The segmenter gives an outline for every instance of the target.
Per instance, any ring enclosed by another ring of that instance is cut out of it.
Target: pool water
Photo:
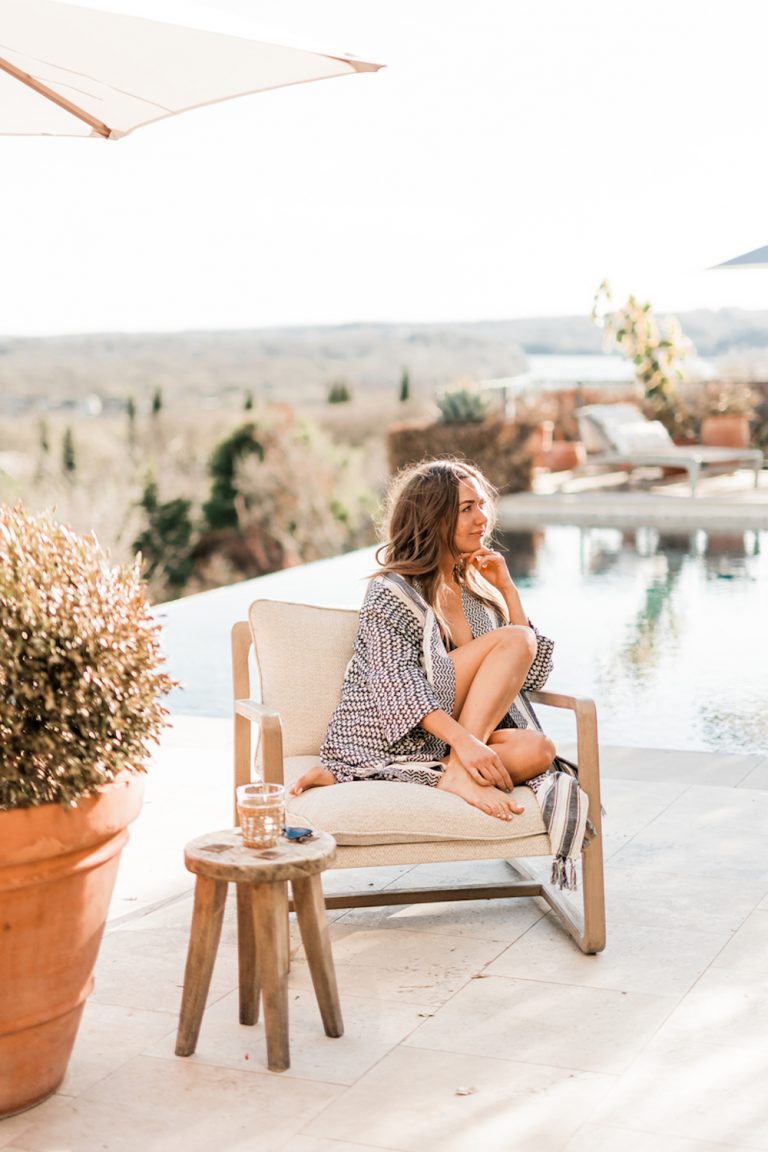
[[[768,662],[765,658],[766,625],[765,588],[768,578],[768,532],[666,534],[653,529],[599,529],[568,526],[507,535],[501,539],[528,613],[541,631],[555,640],[555,667],[547,686],[571,695],[592,696],[597,703],[601,743],[627,746],[768,753]],[[358,605],[375,564],[372,549],[207,592],[158,607],[171,674],[184,685],[168,698],[172,712],[228,718],[231,714],[229,632],[233,621],[246,618],[249,603],[259,597],[351,606]],[[574,739],[572,714],[542,708],[541,721],[556,743]]]
[[[544,531],[507,534],[502,538],[511,572],[519,585],[527,612],[540,630],[555,639],[555,668],[547,686],[567,693],[592,696],[597,704],[601,742],[606,744],[758,753],[768,751],[768,666],[763,651],[766,638],[765,586],[768,575],[768,532],[735,532],[668,533],[649,528],[625,530],[551,526]],[[546,708],[540,717],[555,741],[573,737],[571,718]]]

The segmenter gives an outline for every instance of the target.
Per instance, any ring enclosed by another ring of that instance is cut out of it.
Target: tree
[[[254,405],[254,401],[253,392],[249,390],[245,394],[243,407],[245,411],[249,411],[253,409]]]
[[[399,402],[407,402],[410,398],[410,380],[408,370],[404,368],[402,372],[400,384],[399,397]]]
[[[340,379],[332,382],[328,389],[327,402],[330,404],[344,403],[351,401],[351,392],[349,386],[345,380]]]
[[[136,435],[136,416],[137,412],[135,399],[131,396],[126,400],[126,412],[128,420],[128,438],[129,444],[133,447],[135,443]]]
[[[208,463],[208,471],[211,478],[210,496],[203,506],[203,514],[210,529],[238,528],[239,522],[236,501],[238,493],[235,481],[236,468],[242,459],[255,454],[260,460],[264,459],[264,445],[257,436],[257,426],[253,423],[246,423],[237,428],[214,448]]]
[[[159,386],[155,391],[152,399],[151,412],[153,416],[158,416],[162,409],[163,405],[162,389]]]
[[[76,454],[74,439],[71,427],[68,426],[65,430],[62,445],[62,469],[64,473],[70,475],[75,472],[77,467]]]
[[[181,498],[161,502],[158,498],[158,488],[154,479],[150,476],[146,481],[139,505],[146,515],[146,526],[133,542],[133,551],[141,553],[145,563],[144,573],[148,580],[160,575],[165,588],[178,593],[184,588],[192,572],[193,562],[191,552],[193,527],[190,515],[191,501]]]

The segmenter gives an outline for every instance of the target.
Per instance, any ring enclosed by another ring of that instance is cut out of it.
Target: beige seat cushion
[[[508,822],[486,815],[456,796],[428,786],[392,781],[360,781],[325,787],[313,788],[297,797],[288,796],[288,823],[305,825],[331,833],[339,845],[364,845],[417,843],[433,841],[500,841],[547,834],[537,801],[529,788],[517,787],[513,793],[516,803],[525,806],[525,812]],[[289,787],[300,774],[319,762],[317,756],[299,756],[285,759],[285,781]]]

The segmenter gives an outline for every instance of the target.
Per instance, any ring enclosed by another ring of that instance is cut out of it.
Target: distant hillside
[[[106,407],[123,405],[129,396],[141,401],[160,387],[167,402],[216,403],[251,392],[257,397],[290,401],[321,401],[332,381],[343,378],[354,389],[369,391],[396,389],[403,369],[408,370],[415,394],[431,395],[435,389],[463,378],[484,379],[511,375],[525,368],[525,353],[589,354],[601,351],[601,334],[585,316],[445,324],[357,324],[323,327],[288,327],[248,331],[153,334],[110,334],[31,339],[0,338],[0,409],[7,414],[36,407],[79,407],[89,395],[99,397]],[[699,354],[710,359],[768,347],[768,313],[726,309],[678,314],[685,333],[693,340]]]
[[[95,335],[0,341],[0,399],[5,411],[22,410],[42,402],[81,401],[92,393],[105,401],[123,404],[128,396],[146,397],[161,387],[166,400],[220,400],[250,392],[274,400],[322,400],[333,380],[344,379],[355,390],[397,389],[404,368],[408,370],[414,391],[431,394],[435,388],[463,378],[489,378],[514,374],[525,369],[525,354],[507,334],[504,324],[361,324],[332,327],[302,327],[233,332],[199,332],[175,334]]]

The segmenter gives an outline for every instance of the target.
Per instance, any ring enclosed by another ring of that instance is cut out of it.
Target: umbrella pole
[[[105,138],[111,136],[111,131],[108,126],[40,82],[30,75],[24,72],[0,56],[0,69],[10,75],[91,127],[95,133]]]

